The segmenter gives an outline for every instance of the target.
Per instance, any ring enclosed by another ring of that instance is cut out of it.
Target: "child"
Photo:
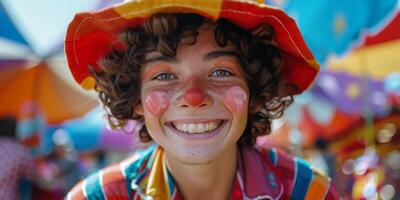
[[[290,157],[275,149],[262,150],[253,146],[257,136],[271,133],[271,120],[280,117],[293,100],[292,96],[305,90],[317,74],[319,67],[304,42],[293,20],[280,10],[250,1],[236,0],[194,1],[143,1],[130,1],[96,13],[82,13],[77,15],[70,25],[66,37],[66,53],[69,66],[77,82],[87,89],[94,88],[99,94],[99,98],[109,114],[108,119],[116,127],[122,127],[129,118],[143,121],[144,125],[139,134],[143,142],[154,141],[154,145],[145,151],[139,159],[130,159],[104,169],[82,181],[68,194],[67,199],[277,199],[336,199],[330,179],[317,173],[304,161]]]

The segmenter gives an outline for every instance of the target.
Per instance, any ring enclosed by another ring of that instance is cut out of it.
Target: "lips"
[[[209,121],[197,122],[184,122],[174,121],[169,123],[172,127],[178,131],[183,133],[196,134],[204,134],[209,133],[219,128],[225,121],[223,120],[207,120]]]

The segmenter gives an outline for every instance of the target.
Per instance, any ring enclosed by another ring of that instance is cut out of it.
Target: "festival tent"
[[[384,89],[384,85],[383,81],[368,79],[342,72],[330,72],[323,70],[308,93],[295,97],[295,102],[288,109],[285,114],[284,118],[279,121],[283,121],[279,127],[275,129],[270,136],[264,136],[259,139],[259,143],[265,146],[273,144],[283,147],[288,147],[295,144],[305,147],[311,147],[319,138],[327,141],[331,141],[346,135],[355,124],[368,123],[365,118],[365,113],[368,112],[373,117],[384,117],[390,114],[398,105],[391,101],[392,94]],[[368,88],[364,88],[366,84]]]
[[[391,101],[392,94],[385,90],[383,81],[357,76],[343,72],[330,72],[323,70],[318,77],[309,93],[308,102],[302,104],[296,103],[293,105],[299,107],[292,113],[290,107],[288,111],[288,120],[296,122],[296,126],[304,136],[306,143],[309,144],[319,138],[329,141],[348,133],[348,129],[355,124],[364,123],[368,123],[365,118],[366,113],[373,117],[383,117],[389,115],[397,105]],[[293,114],[301,115],[293,120],[290,118]]]

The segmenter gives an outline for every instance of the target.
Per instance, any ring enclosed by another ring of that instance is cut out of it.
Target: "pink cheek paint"
[[[166,93],[164,92],[154,91],[156,92],[152,92],[146,97],[145,101],[145,105],[147,109],[152,115],[156,117],[162,115],[160,114],[164,113],[167,108],[169,104],[169,100]]]
[[[235,86],[230,88],[226,91],[225,96],[224,102],[227,107],[233,112],[238,112],[242,110],[247,100],[247,96],[244,90],[241,88],[237,86]]]
[[[187,90],[184,96],[185,101],[191,106],[194,107],[199,105],[203,102],[204,102],[205,97],[203,92],[202,89],[195,87],[194,87]]]

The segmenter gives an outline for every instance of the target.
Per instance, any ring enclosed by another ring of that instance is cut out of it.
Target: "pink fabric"
[[[254,148],[246,147],[242,148],[242,155],[239,159],[238,166],[239,169],[238,172],[240,176],[237,177],[243,182],[243,188],[241,188],[242,192],[249,198],[254,199],[279,199],[282,195],[284,189],[281,178],[276,170],[266,160],[267,155],[262,155],[261,152]],[[271,177],[272,175],[272,179],[267,177]]]
[[[21,144],[17,140],[9,138],[0,138],[0,199],[15,200],[20,199],[18,189],[18,185],[20,178],[24,177],[30,179],[35,171],[34,168],[34,161],[27,149]]]

